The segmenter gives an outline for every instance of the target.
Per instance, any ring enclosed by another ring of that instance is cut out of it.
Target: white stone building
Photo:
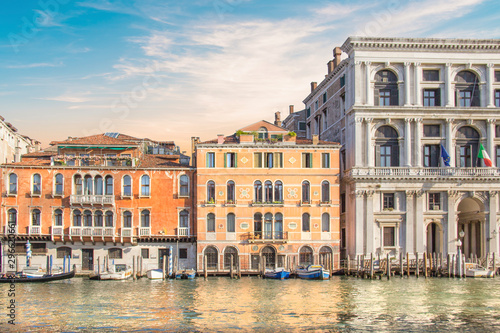
[[[0,116],[0,164],[7,163],[19,162],[21,158],[21,155],[31,153],[39,150],[41,143],[28,137],[20,134],[17,129],[10,122],[6,122],[4,118]]]
[[[328,74],[320,84],[311,83],[311,92],[304,101],[307,112],[307,135],[319,134],[321,139],[342,142],[341,161],[342,182],[341,189],[342,208],[341,212],[342,248],[352,257],[359,254],[433,252],[447,254],[456,253],[460,230],[464,231],[462,249],[466,256],[475,255],[484,257],[490,252],[499,253],[499,232],[500,150],[500,40],[383,38],[349,37],[341,48],[334,49],[334,59],[328,63]],[[493,168],[483,167],[477,157],[480,143],[484,146],[494,164]],[[441,144],[450,156],[450,167],[445,166],[441,157]]]

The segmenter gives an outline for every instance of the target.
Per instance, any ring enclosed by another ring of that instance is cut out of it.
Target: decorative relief
[[[497,191],[490,191],[489,193],[490,197],[496,197],[499,192]]]
[[[420,197],[424,195],[425,193],[425,191],[421,189],[421,190],[416,191],[415,193],[417,197]]]
[[[354,196],[360,198],[358,197],[362,197],[364,196],[364,192],[366,191],[363,190],[357,190],[353,192]]]
[[[289,162],[293,165],[297,160],[293,157],[292,156],[289,160]]]
[[[239,189],[240,193],[240,198],[244,199],[245,198],[250,198],[250,189],[246,188],[241,188]]]
[[[314,229],[318,229],[319,228],[319,224],[316,223],[313,225]]]
[[[468,125],[472,125],[473,123],[473,119],[469,119],[471,118],[467,119],[467,123]]]
[[[219,191],[218,194],[219,196],[223,196],[224,194],[224,192],[223,191]]]
[[[358,117],[356,117],[355,120],[356,123],[362,123],[364,120],[364,118]]]
[[[292,230],[296,229],[297,227],[297,223],[293,222],[291,222],[288,224],[288,228]]]
[[[244,230],[248,229],[249,227],[249,223],[245,222],[244,222],[240,224],[240,228]]]
[[[412,190],[407,190],[406,193],[406,197],[413,197],[416,193],[416,191]]]
[[[374,195],[375,191],[373,190],[366,190],[365,193],[367,197],[372,197]]]
[[[495,124],[496,123],[496,119],[489,119],[486,121],[490,124]]]
[[[364,118],[365,123],[370,124],[373,120],[373,118]]]
[[[249,160],[245,157],[243,157],[243,159],[242,157],[240,161],[244,164],[246,164]]]
[[[297,192],[298,192],[296,188],[289,188],[287,189],[288,193],[287,197],[290,198],[297,198]]]
[[[313,194],[314,196],[318,196],[319,194],[319,192],[318,191],[314,191]]]
[[[448,197],[453,198],[457,198],[460,194],[460,192],[455,190],[449,190],[448,193]]]
[[[448,123],[453,123],[454,121],[454,119],[452,118],[447,118],[446,121]]]

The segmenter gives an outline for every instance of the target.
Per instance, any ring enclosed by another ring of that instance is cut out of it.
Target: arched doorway
[[[269,268],[274,269],[276,264],[276,251],[273,247],[269,246],[267,246],[262,249],[262,256],[266,258],[266,268]]]
[[[218,251],[215,247],[211,246],[209,246],[204,250],[205,257],[207,261],[207,269],[213,270],[217,270],[218,268]]]
[[[224,253],[224,269],[226,270],[230,270],[231,268],[231,255],[232,257],[232,261],[233,269],[236,269],[237,267],[238,252],[237,252],[236,248],[232,247],[226,247]]]
[[[484,256],[483,247],[485,243],[483,238],[485,221],[484,206],[478,199],[472,198],[464,198],[458,206],[458,219],[457,238],[459,237],[460,231],[464,231],[464,237],[460,239],[462,243],[462,252],[468,259],[472,255],[479,257]]]
[[[333,254],[332,249],[328,246],[324,246],[320,248],[319,255],[319,261],[322,266],[326,269],[332,269],[333,259]]]
[[[428,223],[426,235],[427,237],[427,253],[441,253],[443,252],[442,243],[443,231],[441,225],[435,222]]]

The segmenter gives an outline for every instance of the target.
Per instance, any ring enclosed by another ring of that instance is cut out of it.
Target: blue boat
[[[300,267],[296,269],[296,273],[299,278],[303,279],[322,280],[326,280],[330,278],[330,274],[329,271],[324,269],[323,266],[319,265],[310,265],[306,267]]]
[[[194,279],[196,276],[196,271],[194,270],[183,270],[185,271],[180,271],[176,273],[175,278],[178,279]]]
[[[290,276],[290,272],[281,267],[279,268],[274,269],[276,270],[266,269],[264,276],[265,278],[276,279],[281,279],[279,280],[288,279]]]

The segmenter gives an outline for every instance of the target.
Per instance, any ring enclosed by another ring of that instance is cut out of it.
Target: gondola
[[[75,277],[75,270],[71,271],[66,273],[62,273],[49,275],[45,275],[38,277],[29,277],[21,275],[0,277],[0,283],[16,283],[39,282],[47,282],[68,279]]]

